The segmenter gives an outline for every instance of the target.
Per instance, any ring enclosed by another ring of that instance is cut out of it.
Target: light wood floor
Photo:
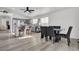
[[[49,40],[47,43],[44,39],[40,39],[40,33],[33,33],[31,36],[33,37],[21,39],[15,38],[11,38],[9,34],[7,33],[0,33],[0,51],[78,51],[79,49],[79,44],[78,44],[76,39],[71,39],[71,44],[69,48],[67,45],[66,39],[62,38],[62,40],[60,42],[53,44],[52,41]]]

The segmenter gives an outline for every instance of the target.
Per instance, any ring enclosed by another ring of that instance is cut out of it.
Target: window
[[[48,24],[48,17],[43,17],[45,18],[41,18],[40,22],[40,26],[41,25],[47,26]]]
[[[38,20],[39,19],[33,19],[32,23],[33,21],[33,24],[36,24]]]
[[[41,18],[41,23],[48,23],[48,17],[44,17],[46,18]]]

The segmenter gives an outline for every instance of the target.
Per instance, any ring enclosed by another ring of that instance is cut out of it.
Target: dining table
[[[43,27],[41,27],[41,38],[44,38],[45,37],[46,41],[48,41],[48,37],[49,39],[52,40],[52,37],[55,37],[55,42],[59,42],[61,40],[61,37],[59,35],[61,31],[63,31],[63,29],[62,28],[60,28],[60,26],[55,26],[55,27],[54,26],[46,27],[43,26]],[[54,33],[52,33],[54,31]],[[52,30],[54,30],[52,31]]]

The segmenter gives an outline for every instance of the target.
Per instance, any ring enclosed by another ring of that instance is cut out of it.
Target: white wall
[[[79,39],[79,8],[75,8],[77,7],[73,8],[69,8],[58,11],[55,12],[50,15],[49,16],[49,25],[58,25],[59,27],[59,24],[62,28],[66,29],[62,31],[65,33],[66,33],[69,26],[73,26],[73,29],[71,35],[72,38],[76,38]]]
[[[6,30],[6,28],[7,30],[6,21],[9,21],[10,22],[10,18],[11,20],[10,16],[8,16],[4,15],[5,16],[1,15],[3,16],[0,16],[0,27]],[[11,23],[9,23],[9,24],[10,24]]]

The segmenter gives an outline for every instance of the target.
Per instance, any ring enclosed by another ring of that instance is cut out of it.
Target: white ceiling
[[[6,10],[11,14],[13,14],[13,17],[17,17],[26,18],[31,18],[36,16],[45,14],[55,12],[56,10],[60,10],[61,9],[65,7],[30,7],[30,9],[36,10],[31,13],[27,13],[29,12],[24,13],[24,10],[21,10],[26,8],[24,7],[0,7],[0,11],[5,10]]]

